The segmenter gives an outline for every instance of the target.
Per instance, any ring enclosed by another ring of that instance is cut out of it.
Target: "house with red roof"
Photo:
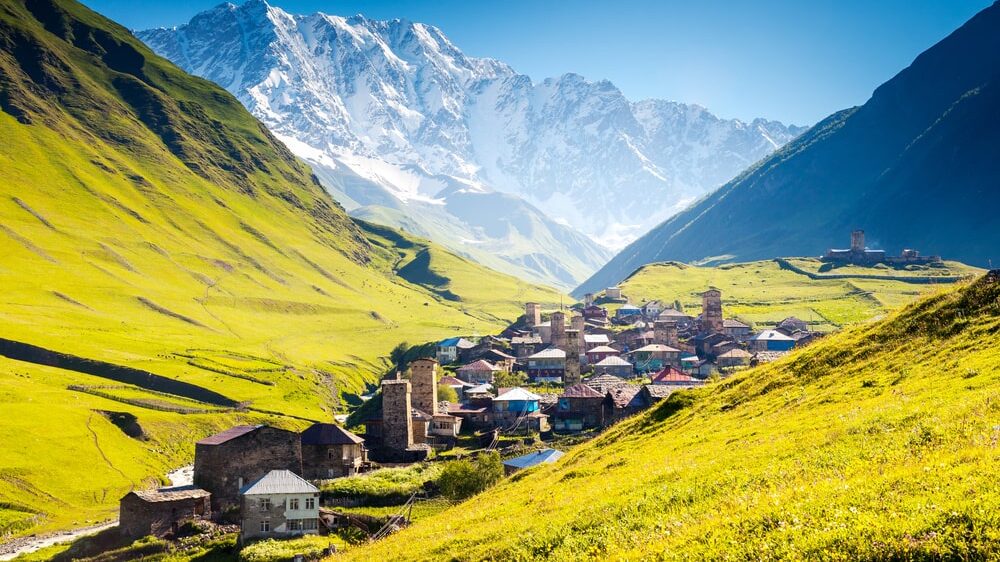
[[[672,366],[668,366],[651,376],[651,384],[656,385],[689,386],[696,386],[704,384],[704,380],[691,376]]]
[[[495,374],[502,370],[484,359],[480,359],[461,367],[457,371],[457,375],[460,380],[476,385],[493,382]]]

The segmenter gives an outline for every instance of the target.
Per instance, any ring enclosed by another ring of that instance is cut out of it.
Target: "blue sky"
[[[623,0],[619,1],[553,0],[383,0],[268,0],[291,13],[323,12],[341,15],[361,14],[378,19],[402,17],[439,26],[467,55],[496,57],[536,80],[573,71],[591,79],[609,79],[631,99],[660,98],[701,104],[720,116],[749,119],[760,116],[798,124],[811,124],[836,110],[865,102],[874,88],[908,65],[913,58],[992,2],[988,0],[688,0]],[[195,14],[218,4],[220,0],[177,0],[170,2],[137,2],[133,0],[83,0],[88,6],[133,29],[183,24]]]

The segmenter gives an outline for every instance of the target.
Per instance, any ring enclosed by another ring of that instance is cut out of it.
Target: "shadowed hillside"
[[[816,256],[832,247],[845,247],[851,229],[864,229],[872,246],[897,254],[905,247],[982,267],[1000,261],[997,210],[1000,206],[1000,160],[997,156],[1000,139],[1000,4],[995,3],[918,57],[895,77],[880,86],[864,105],[835,113],[693,206],[664,222],[625,249],[576,291],[581,294],[616,283],[644,264],[659,261],[747,261],[793,255]]]

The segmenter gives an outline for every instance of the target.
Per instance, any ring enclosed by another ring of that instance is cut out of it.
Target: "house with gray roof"
[[[289,470],[274,470],[241,488],[241,540],[272,538],[284,538],[319,533],[319,489]]]

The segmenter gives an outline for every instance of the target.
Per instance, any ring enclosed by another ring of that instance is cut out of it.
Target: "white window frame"
[[[287,509],[292,510],[298,510],[300,505],[299,498],[290,498],[286,501],[288,501],[288,505]]]

